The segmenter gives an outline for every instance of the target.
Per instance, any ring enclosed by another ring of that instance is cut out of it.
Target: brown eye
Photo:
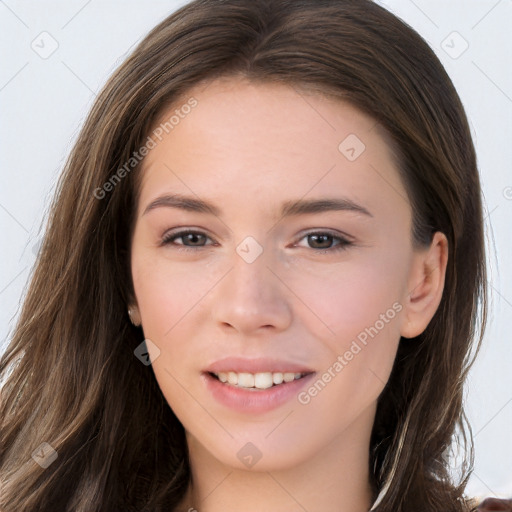
[[[212,244],[207,244],[203,243],[210,238],[205,234],[199,231],[187,230],[182,230],[184,231],[172,232],[167,234],[162,238],[161,245],[165,246],[170,245],[180,246],[178,250],[194,250],[194,248],[199,248],[204,247]],[[176,239],[181,239],[183,243],[175,243]]]
[[[339,236],[329,232],[314,232],[305,235],[302,239],[307,239],[309,248],[321,253],[328,253],[346,249],[348,246],[352,245],[352,242],[341,236]]]
[[[313,244],[313,248],[326,249],[331,248],[333,241],[333,236],[326,234],[312,234],[308,236],[309,242]]]

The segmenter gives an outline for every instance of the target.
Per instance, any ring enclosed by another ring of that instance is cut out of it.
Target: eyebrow
[[[347,198],[323,198],[306,200],[302,199],[285,201],[282,205],[281,214],[281,218],[285,217],[320,213],[330,211],[348,211],[358,213],[367,216],[374,217],[366,208]],[[179,209],[192,212],[208,214],[220,217],[222,213],[218,207],[208,201],[180,194],[173,194],[171,195],[163,195],[150,202],[145,209],[142,215],[144,215],[150,211],[160,207],[166,207]]]

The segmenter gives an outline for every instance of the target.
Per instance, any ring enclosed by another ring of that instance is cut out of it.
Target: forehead
[[[193,194],[221,202],[228,196],[232,202],[240,201],[239,207],[249,208],[256,201],[264,210],[279,199],[293,199],[307,195],[311,197],[339,192],[357,199],[379,203],[407,201],[390,146],[382,128],[375,120],[346,102],[284,84],[270,83],[252,83],[242,79],[224,78],[192,88],[163,113],[151,134],[160,127],[160,138],[143,161],[141,181],[140,206],[165,188],[178,193]],[[196,105],[192,108],[184,108],[192,97]]]

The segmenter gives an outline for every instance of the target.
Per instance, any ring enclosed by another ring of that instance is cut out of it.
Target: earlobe
[[[412,338],[418,336],[424,331],[438,309],[443,293],[448,256],[448,242],[446,236],[440,232],[436,232],[428,249],[416,252],[414,256],[408,281],[409,291],[404,300],[404,308],[403,323],[401,329],[401,337]]]
[[[131,305],[128,308],[128,315],[133,325],[137,327],[141,325],[141,320],[139,311],[137,306]]]

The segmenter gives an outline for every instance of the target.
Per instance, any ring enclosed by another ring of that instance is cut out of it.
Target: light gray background
[[[0,0],[1,65],[0,70],[0,170],[0,227],[3,234],[0,275],[0,353],[6,348],[35,258],[41,226],[59,173],[98,90],[135,44],[159,21],[186,1],[133,1],[78,0],[51,2]],[[474,472],[467,489],[468,495],[512,497],[512,246],[511,238],[512,214],[512,95],[511,52],[512,0],[431,1],[423,0],[389,0],[380,2],[416,29],[433,47],[454,82],[468,113],[477,150],[485,198],[492,306],[484,347],[470,376],[467,388],[467,411],[475,436],[476,458]]]

